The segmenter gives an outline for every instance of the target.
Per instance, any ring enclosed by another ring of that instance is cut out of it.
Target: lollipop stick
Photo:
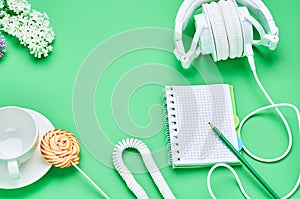
[[[74,167],[90,182],[106,199],[110,199],[101,188],[98,187],[93,180],[88,177],[88,175],[75,164],[72,162],[71,162]]]

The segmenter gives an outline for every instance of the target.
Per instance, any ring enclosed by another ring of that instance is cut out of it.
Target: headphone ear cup
[[[239,15],[237,8],[234,3],[233,1],[229,0],[228,1],[220,0],[218,4],[222,12],[226,31],[229,45],[229,57],[233,59],[233,58],[240,57],[242,56],[244,47],[243,35],[242,31],[241,22],[238,15]]]
[[[203,7],[205,7],[207,18],[211,27],[215,45],[216,53],[217,60],[213,61],[225,60],[228,58],[229,52],[229,46],[224,22],[222,12],[217,3],[216,2],[212,2],[209,4],[204,4]]]
[[[194,16],[195,20],[195,27],[197,31],[197,29],[201,29],[200,32],[201,32],[199,40],[199,46],[201,50],[201,54],[205,55],[210,54],[211,54],[214,60],[218,59],[215,57],[216,53],[214,41],[211,28],[208,20],[205,14],[201,13]]]
[[[247,20],[250,16],[250,14],[247,8],[245,7],[238,7],[239,16],[240,22],[241,20],[241,25],[243,34],[244,48],[243,55],[241,56],[245,56],[252,55],[253,53],[252,45],[253,43],[253,27],[251,23]]]

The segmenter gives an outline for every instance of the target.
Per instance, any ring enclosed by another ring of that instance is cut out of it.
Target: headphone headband
[[[264,3],[260,0],[235,0],[240,4],[245,6],[251,11],[249,12],[253,13],[262,24],[265,29],[265,31],[273,35],[278,35],[278,29],[276,25],[270,12]]]

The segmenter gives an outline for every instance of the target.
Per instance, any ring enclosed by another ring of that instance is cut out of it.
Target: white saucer
[[[24,187],[29,185],[35,182],[45,175],[49,170],[52,166],[46,162],[41,155],[39,144],[38,146],[34,153],[32,157],[20,166],[20,168],[21,178],[17,180],[11,180],[7,170],[7,168],[5,164],[0,164],[0,189],[14,189]],[[40,136],[39,137],[40,141],[43,136],[43,135],[49,131],[54,129],[54,126],[52,124],[46,117],[35,111],[27,109],[25,109],[35,120],[39,129]]]

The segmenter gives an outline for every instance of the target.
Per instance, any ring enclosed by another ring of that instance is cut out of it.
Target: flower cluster
[[[4,56],[4,54],[6,51],[6,43],[4,39],[4,37],[0,36],[0,58]]]
[[[0,9],[3,9],[4,8],[4,4],[3,0],[0,0]]]
[[[54,31],[50,25],[49,18],[46,13],[42,13],[36,10],[30,9],[30,4],[25,0],[8,0],[5,2],[4,0],[3,8],[0,12],[0,30],[18,38],[21,44],[29,48],[31,54],[38,58],[47,57],[52,48],[51,44],[54,39],[55,35]],[[1,7],[1,0],[0,1],[0,9]]]
[[[29,3],[25,0],[6,0],[8,7],[8,9],[12,11],[16,14],[26,13],[26,14],[30,12],[30,7],[31,7]]]

